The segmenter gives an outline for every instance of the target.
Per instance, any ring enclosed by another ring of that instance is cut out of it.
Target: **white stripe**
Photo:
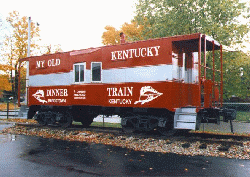
[[[39,75],[35,75],[29,76],[29,86],[48,86],[65,85],[71,85],[73,82],[73,72],[68,72],[70,73],[60,73],[54,74],[56,73],[51,74]]]
[[[102,83],[115,83],[138,82],[153,82],[171,80],[173,79],[173,66],[171,65],[160,65],[158,66],[147,66],[141,67],[127,68],[113,69],[103,70],[102,73]],[[33,75],[29,77],[29,86],[57,86],[70,85],[75,84],[74,81],[74,74],[72,70],[71,72],[65,73],[57,73],[41,75]],[[86,70],[86,79],[84,83],[82,84],[91,83],[91,72],[90,70]]]
[[[158,66],[152,66],[128,68],[117,69],[103,70],[103,83],[110,83],[129,82],[144,82],[161,81],[172,80],[172,65],[162,65]]]

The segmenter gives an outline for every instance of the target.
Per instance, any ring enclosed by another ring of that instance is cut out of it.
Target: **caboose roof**
[[[204,48],[204,42],[206,39],[206,51],[212,51],[213,49],[213,44],[214,46],[214,50],[218,50],[220,49],[220,45],[219,42],[218,42],[211,37],[207,35],[199,33],[194,33],[196,34],[187,35],[183,35],[175,36],[171,37],[173,38],[172,42],[183,47],[187,46],[189,48],[194,52],[198,52],[198,50],[197,46],[199,45],[199,40],[201,36],[201,49],[203,52]]]
[[[218,42],[211,37],[207,35],[199,33],[194,33],[196,34],[178,35],[170,37],[167,37],[152,39],[140,41],[126,43],[122,44],[115,45],[101,46],[103,47],[90,48],[86,49],[76,50],[66,52],[62,52],[51,54],[46,54],[41,56],[60,54],[64,53],[69,53],[71,57],[73,55],[87,54],[95,52],[101,49],[103,49],[107,47],[113,47],[117,46],[128,45],[136,43],[140,43],[153,41],[162,40],[170,40],[175,44],[182,47],[188,47],[191,51],[196,52],[198,52],[198,48],[200,36],[201,38],[201,50],[204,50],[204,42],[206,39],[206,51],[212,51],[214,45],[214,50],[218,50],[220,49],[220,45],[219,42]],[[32,58],[41,57],[39,56],[31,56],[33,57],[29,57],[21,59],[20,62],[25,61],[27,61]]]

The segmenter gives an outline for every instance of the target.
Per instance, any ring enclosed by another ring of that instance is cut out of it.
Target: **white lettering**
[[[117,59],[123,59],[122,56],[122,51],[117,51],[118,56]]]
[[[108,94],[109,92],[108,96],[111,96],[111,88],[107,88]]]
[[[109,99],[109,103],[112,104],[132,104],[132,99]]]
[[[160,46],[155,46],[151,47],[147,47],[141,48],[131,49],[116,51],[111,52],[111,60],[115,61],[116,60],[123,60],[135,58],[144,57],[150,57],[159,56],[159,52]]]
[[[112,88],[107,88],[108,96],[119,96],[121,97],[128,96],[126,97],[133,96],[133,87],[120,87],[118,88],[114,87],[110,87]]]
[[[149,47],[147,51],[147,56],[153,56],[152,49],[154,47]]]
[[[118,95],[116,96],[124,96],[123,93],[123,92],[122,88],[119,88]]]
[[[129,50],[125,50],[127,51],[123,50],[123,59],[128,59],[128,56]]]
[[[137,55],[137,50],[136,49],[134,51],[136,59],[137,58],[141,56],[139,55]],[[140,54],[140,49],[142,48],[139,48],[139,50],[138,54]]]
[[[45,60],[41,61],[36,61],[36,68],[44,68],[44,66]]]
[[[48,99],[48,102],[57,103],[66,103],[66,99]]]
[[[112,56],[112,59],[110,60],[116,60],[117,59],[115,55],[116,52],[111,52]]]
[[[68,96],[67,89],[64,89],[63,95],[66,96]]]
[[[130,58],[129,56],[130,59],[133,58],[133,50],[134,50],[136,49],[131,49],[129,50],[130,52]]]
[[[56,66],[60,65],[60,59],[56,59]]]
[[[74,90],[74,99],[79,100],[85,100],[86,98],[86,90]]]
[[[60,59],[51,59],[47,61],[47,66],[50,67],[59,66],[61,64]],[[36,68],[44,68],[45,66],[45,60],[41,60],[43,61],[36,61]]]
[[[47,91],[47,95],[45,96],[62,96],[60,97],[64,96],[64,97],[68,96],[68,92],[67,91],[69,90],[65,89],[48,89]]]
[[[156,46],[152,48],[155,48],[155,53],[156,51],[155,56],[157,56],[159,55],[159,50],[160,46]]]
[[[60,59],[50,59],[52,60],[48,60],[48,65],[49,67],[53,66],[57,66],[60,65]]]
[[[146,53],[146,48],[143,48],[141,49],[141,55],[142,57],[145,57],[147,53]],[[144,51],[144,54],[143,51]],[[145,51],[144,50],[145,50]]]
[[[112,96],[117,96],[117,88],[113,88],[113,92]]]
[[[129,87],[131,88],[127,87],[127,90],[130,92],[126,95],[128,96],[132,96],[133,94],[133,87]]]

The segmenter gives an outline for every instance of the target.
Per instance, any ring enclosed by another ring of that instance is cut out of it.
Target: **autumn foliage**
[[[118,35],[122,32],[125,34],[127,43],[128,42],[131,42],[141,40],[145,39],[144,38],[142,34],[143,34],[142,32],[144,28],[142,25],[138,25],[136,21],[132,21],[131,23],[124,23],[121,28],[121,29],[118,30],[114,27],[109,25],[105,27],[105,31],[102,36],[102,43],[105,45],[112,45],[119,44],[120,42],[120,35]]]
[[[9,81],[9,75],[5,73],[7,70],[11,69],[12,68],[8,65],[2,64],[0,64],[0,72],[2,72],[0,75],[0,94],[1,94],[3,90],[10,91],[11,89],[11,83]]]
[[[1,78],[0,79],[0,91],[6,90],[10,91],[13,86],[13,92],[16,97],[17,95],[18,79],[18,75],[19,65],[19,60],[27,57],[28,39],[28,17],[25,16],[21,17],[17,11],[12,11],[14,12],[9,13],[9,17],[6,19],[12,28],[11,29],[11,34],[6,36],[3,45],[3,54],[1,55],[0,74]],[[31,54],[35,52],[38,48],[37,41],[39,41],[39,26],[31,21],[31,43],[30,47],[31,51]],[[21,76],[25,81],[25,70],[21,68]],[[12,74],[13,78],[10,78]],[[22,89],[23,92],[26,89]]]

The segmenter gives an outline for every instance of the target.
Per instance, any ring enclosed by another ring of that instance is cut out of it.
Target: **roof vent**
[[[120,44],[124,44],[126,42],[125,39],[125,35],[122,31],[120,34]]]

